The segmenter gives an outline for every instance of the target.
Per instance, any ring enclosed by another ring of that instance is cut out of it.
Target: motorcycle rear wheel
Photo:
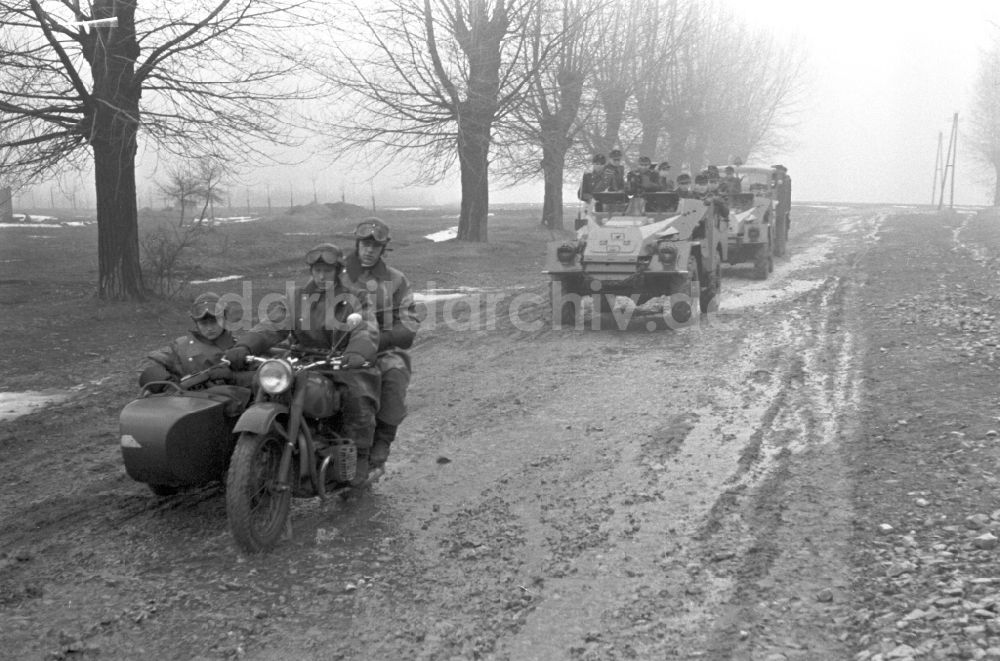
[[[291,490],[278,490],[280,463],[285,440],[272,428],[266,434],[242,433],[233,454],[226,482],[226,509],[231,531],[238,546],[247,553],[260,553],[274,548],[283,534],[290,510],[291,500]]]

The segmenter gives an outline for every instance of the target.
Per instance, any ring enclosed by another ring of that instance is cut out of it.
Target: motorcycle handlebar
[[[286,357],[294,366],[301,370],[306,369],[311,369],[319,367],[328,367],[336,370],[343,369],[351,369],[344,366],[342,356],[330,356],[322,354],[315,354],[324,356],[321,359],[306,363],[300,362],[303,357]],[[259,365],[275,358],[270,358],[255,356],[247,356],[246,360],[248,364],[255,364]],[[358,367],[372,367],[374,363],[367,361]]]

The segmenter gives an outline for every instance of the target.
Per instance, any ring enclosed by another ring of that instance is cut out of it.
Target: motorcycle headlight
[[[286,391],[291,387],[293,380],[293,374],[291,366],[286,362],[282,360],[268,360],[259,367],[257,375],[260,386],[267,394],[278,394]]]

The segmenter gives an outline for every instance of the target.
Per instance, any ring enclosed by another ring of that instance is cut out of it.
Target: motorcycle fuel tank
[[[306,390],[303,402],[303,413],[307,416],[318,419],[334,415],[340,408],[339,392],[331,379],[315,372],[311,372],[306,374],[305,385]]]

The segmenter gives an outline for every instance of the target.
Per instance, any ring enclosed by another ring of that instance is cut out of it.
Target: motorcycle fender
[[[253,405],[242,414],[234,427],[234,433],[249,432],[259,434],[265,433],[272,425],[275,419],[280,415],[288,413],[289,407],[283,404],[272,402],[264,402]]]

